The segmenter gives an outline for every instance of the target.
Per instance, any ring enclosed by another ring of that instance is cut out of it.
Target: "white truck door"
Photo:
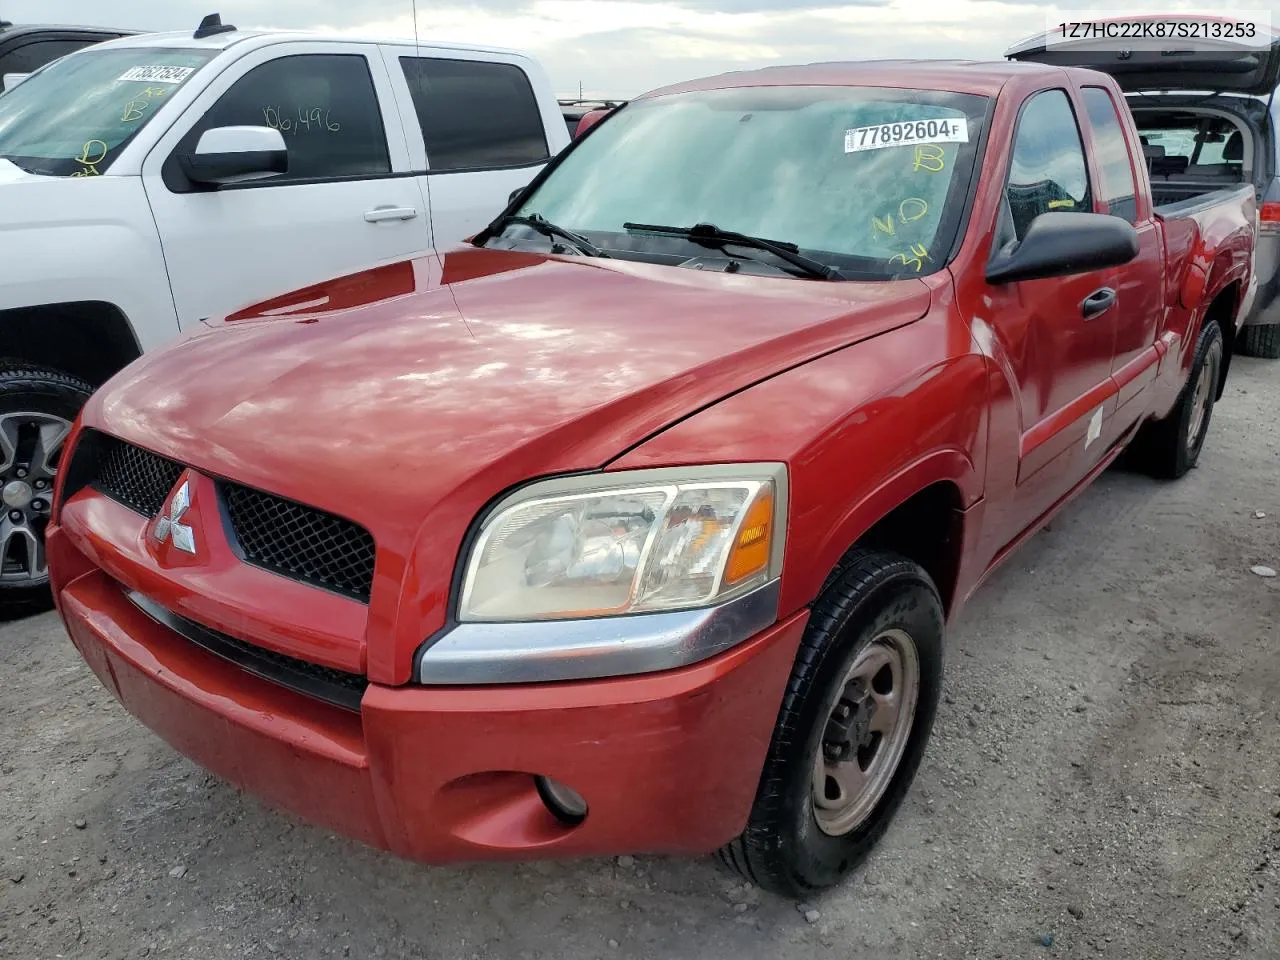
[[[529,183],[551,157],[568,143],[567,130],[547,78],[535,61],[517,54],[386,44],[383,50],[389,77],[397,94],[415,164],[425,167],[421,188],[428,198],[437,249],[442,250],[478,232],[506,206],[511,192]]]
[[[187,329],[204,317],[224,315],[249,304],[368,267],[426,253],[431,249],[430,224],[422,192],[413,175],[398,107],[376,44],[315,41],[273,45],[250,52],[216,78],[151,151],[143,165],[144,185],[159,231],[180,324]],[[287,174],[214,188],[193,184],[183,172],[180,157],[193,151],[201,135],[209,129],[241,125],[273,126],[281,131],[290,155]]]

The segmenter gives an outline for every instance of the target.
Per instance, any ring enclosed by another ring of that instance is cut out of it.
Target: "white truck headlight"
[[[782,464],[749,464],[650,470],[555,479],[530,485],[500,504],[481,526],[466,564],[458,612],[459,622],[496,622],[586,618],[705,607],[746,593],[779,576],[785,535],[786,471]]]

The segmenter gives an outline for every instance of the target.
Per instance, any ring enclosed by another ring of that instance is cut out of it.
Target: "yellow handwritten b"
[[[913,171],[918,171],[922,169],[932,172],[941,172],[945,166],[945,155],[942,147],[932,144],[916,145],[914,153]]]
[[[147,101],[136,98],[127,103],[124,108],[121,118],[122,122],[131,122],[140,119],[143,115],[147,105]]]

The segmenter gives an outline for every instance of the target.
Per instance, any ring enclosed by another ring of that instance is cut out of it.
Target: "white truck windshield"
[[[102,175],[123,148],[181,84],[219,52],[215,50],[150,47],[81,50],[46,66],[0,97],[0,157],[31,173],[62,177]]]

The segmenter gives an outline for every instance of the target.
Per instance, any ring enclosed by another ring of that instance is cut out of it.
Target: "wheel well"
[[[1233,327],[1233,321],[1241,293],[1241,285],[1237,281],[1224,288],[1215,298],[1206,311],[1204,323],[1217,323],[1221,331],[1223,343],[1223,360],[1215,400],[1222,398],[1234,351],[1236,332]]]
[[[0,355],[64,372],[87,382],[95,388],[140,355],[141,351],[128,321],[121,311],[109,302],[83,301],[0,310]]]
[[[942,481],[923,488],[879,520],[861,536],[829,576],[823,589],[839,575],[853,551],[857,549],[872,549],[896,553],[918,564],[927,572],[939,591],[945,610],[949,612],[953,604],[960,563],[963,534],[961,514],[963,502],[959,488],[953,483]]]

